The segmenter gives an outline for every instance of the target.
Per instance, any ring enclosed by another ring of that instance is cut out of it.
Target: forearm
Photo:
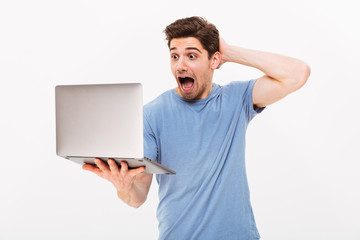
[[[143,173],[139,175],[138,175],[136,180],[132,183],[131,187],[128,191],[122,192],[118,190],[117,189],[117,193],[118,197],[128,205],[132,207],[138,208],[139,207],[146,201],[147,197],[150,187],[152,179],[152,174],[149,174]]]
[[[256,68],[262,71],[266,75],[273,79],[282,83],[283,84],[291,84],[300,85],[304,83],[308,77],[310,71],[308,66],[303,62],[297,59],[293,58],[272,53],[255,50],[248,49],[235,46],[228,46],[226,50],[225,54],[223,54],[224,61],[228,62],[232,62]]]
[[[120,166],[116,163],[114,159],[108,159],[107,164],[100,159],[96,158],[95,161],[96,167],[91,164],[85,164],[81,167],[85,170],[92,172],[101,177],[107,180],[112,183],[117,190],[118,197],[123,200],[127,205],[134,207],[140,207],[145,201],[152,182],[152,174],[144,173],[146,167],[141,167],[133,169],[128,169],[127,162],[123,161],[120,164]]]
[[[117,191],[117,194],[120,199],[128,205],[132,207],[138,208],[139,207],[144,203],[147,197],[147,191],[144,189],[138,186],[134,185],[132,189],[128,192],[127,193],[123,193],[119,191]]]

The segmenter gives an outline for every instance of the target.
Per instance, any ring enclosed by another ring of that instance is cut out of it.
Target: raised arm
[[[232,62],[256,68],[262,71],[265,75],[258,79],[254,85],[253,94],[253,103],[258,107],[264,107],[273,103],[302,87],[306,82],[310,74],[310,67],[305,63],[300,60],[293,58],[271,53],[243,48],[229,45],[222,39],[220,41],[220,51],[222,59],[221,64],[228,62]]]
[[[110,159],[108,160],[108,164],[99,159],[95,159],[95,162],[98,167],[88,164],[83,165],[82,169],[90,171],[96,174],[100,177],[104,178],[111,182],[114,186],[116,188],[118,197],[124,201],[128,205],[132,207],[138,208],[144,203],[147,198],[148,193],[151,185],[152,179],[152,174],[142,173],[145,169],[144,167],[129,170],[126,162],[121,162],[121,168],[118,167],[114,160]]]

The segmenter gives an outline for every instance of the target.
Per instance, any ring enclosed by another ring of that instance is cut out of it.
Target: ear
[[[213,70],[217,69],[220,65],[221,61],[221,53],[219,52],[215,52],[211,58],[211,69]]]

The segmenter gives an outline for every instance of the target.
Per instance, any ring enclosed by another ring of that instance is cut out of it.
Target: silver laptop
[[[130,83],[126,84],[107,84],[85,85],[60,85],[55,87],[56,117],[56,151],[57,155],[73,161],[80,164],[94,164],[95,158],[99,158],[105,161],[109,158],[113,158],[120,166],[121,161],[126,161],[130,168],[136,168],[142,166],[146,167],[145,172],[157,174],[175,174],[174,171],[166,167],[143,156],[143,100],[142,85],[139,83]]]

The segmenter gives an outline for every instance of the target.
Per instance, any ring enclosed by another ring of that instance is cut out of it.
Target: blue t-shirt
[[[159,239],[174,240],[182,239],[191,240],[232,239],[247,240],[260,239],[259,234],[257,230],[251,206],[245,166],[245,135],[248,123],[262,109],[254,110],[252,99],[252,92],[255,80],[243,82],[233,82],[224,86],[220,86],[214,83],[212,91],[206,99],[194,100],[188,100],[180,97],[173,89],[164,93],[144,107],[144,155],[176,171],[176,175],[157,175],[156,178],[159,185],[159,203],[157,211],[157,216],[159,223]]]

